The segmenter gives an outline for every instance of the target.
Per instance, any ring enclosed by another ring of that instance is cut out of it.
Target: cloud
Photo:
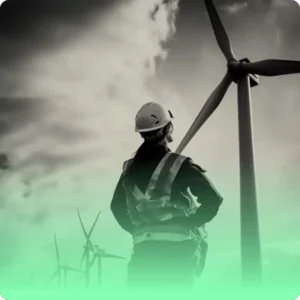
[[[21,114],[21,107],[10,114],[3,111],[2,115],[14,126],[18,126],[18,131],[6,136],[3,142],[6,148],[12,155],[16,154],[23,162],[28,161],[28,165],[33,164],[29,157],[38,157],[39,152],[55,157],[57,153],[75,153],[85,151],[86,157],[80,158],[88,160],[88,156],[98,156],[99,146],[103,152],[108,145],[102,148],[102,136],[109,130],[112,137],[119,126],[115,126],[116,120],[124,122],[128,129],[131,122],[117,116],[127,110],[130,116],[134,116],[134,110],[125,103],[128,99],[137,106],[150,99],[144,87],[145,81],[149,76],[153,75],[154,57],[166,55],[159,44],[168,38],[172,30],[166,5],[162,6],[157,12],[155,22],[149,18],[150,13],[159,2],[155,1],[146,5],[131,1],[131,5],[120,4],[114,11],[101,17],[90,30],[81,35],[81,38],[58,50],[39,56],[24,66],[24,77],[19,81],[23,87],[17,92],[18,96],[29,95],[36,99],[34,106],[36,110],[29,113],[31,100],[24,99],[19,103],[28,111]],[[17,114],[17,120],[13,120],[13,114]],[[22,122],[22,129],[16,122]],[[141,13],[132,15],[132,11]],[[13,101],[9,101],[9,105],[13,105]],[[31,123],[23,124],[27,120]],[[56,146],[50,149],[51,144]],[[15,90],[11,95],[16,94]]]
[[[167,54],[162,44],[175,33],[174,23],[177,7],[177,1],[141,1],[133,0],[120,2],[102,13],[74,38],[43,52],[36,52],[31,58],[9,66],[11,77],[3,83],[0,117],[3,125],[1,135],[1,150],[7,153],[12,165],[12,171],[4,173],[5,188],[1,204],[2,224],[9,222],[8,230],[1,232],[7,238],[7,247],[2,249],[2,256],[12,268],[24,264],[33,251],[39,258],[48,260],[51,247],[44,253],[39,249],[52,243],[53,231],[59,231],[59,238],[63,241],[70,233],[78,223],[61,226],[66,219],[72,218],[77,207],[89,213],[100,207],[107,209],[114,187],[118,178],[122,161],[134,152],[139,142],[139,137],[134,134],[134,116],[140,105],[155,98],[145,84],[155,73],[155,58],[165,59]],[[52,27],[53,35],[65,27]],[[99,194],[107,200],[99,204]],[[136,140],[128,136],[131,131]],[[79,231],[75,240],[83,235]],[[39,261],[32,263],[38,268]],[[24,252],[19,252],[21,246]]]
[[[247,3],[245,2],[243,3],[234,3],[230,5],[224,5],[223,10],[231,14],[235,14],[246,8],[247,8]]]

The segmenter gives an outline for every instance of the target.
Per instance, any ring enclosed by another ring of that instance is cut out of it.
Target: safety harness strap
[[[186,157],[170,152],[168,152],[159,163],[154,172],[151,178],[145,193],[140,190],[136,184],[130,184],[124,185],[130,215],[132,220],[137,226],[165,221],[177,217],[184,217],[190,214],[192,208],[187,205],[184,207],[171,201],[171,189],[173,182],[177,175],[183,163],[186,159]],[[124,162],[124,171],[130,166],[132,159]]]
[[[164,169],[166,169],[166,165],[168,165],[171,157],[171,152],[168,152],[162,159],[157,166],[150,180],[145,193],[145,199],[149,200],[151,199],[151,195],[156,186],[161,174]]]
[[[178,225],[169,225],[163,224],[165,225],[149,225],[143,226],[137,229],[136,230],[133,235],[133,240],[134,244],[146,241],[181,241],[188,240],[192,239],[200,241],[203,237],[199,233],[192,230],[186,227]]]
[[[163,195],[171,195],[171,191],[172,185],[183,163],[186,159],[186,157],[184,156],[179,155],[175,153],[172,153],[171,157],[173,158],[169,160],[169,164],[162,170],[160,178],[155,190],[154,193],[155,196],[159,197]]]

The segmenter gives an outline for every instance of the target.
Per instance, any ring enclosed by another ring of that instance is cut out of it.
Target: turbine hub
[[[236,83],[238,82],[240,78],[246,75],[248,75],[250,79],[250,86],[253,87],[258,85],[259,84],[259,80],[258,76],[254,74],[250,74],[245,71],[243,67],[243,64],[250,63],[250,60],[247,58],[245,58],[238,61],[234,60],[229,60],[227,64],[227,67],[230,74],[234,77],[233,81]]]

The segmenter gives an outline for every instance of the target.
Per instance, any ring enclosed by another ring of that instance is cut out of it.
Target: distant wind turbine
[[[57,265],[56,270],[50,278],[48,282],[49,285],[56,277],[58,279],[58,283],[61,288],[62,284],[65,289],[67,286],[67,276],[69,271],[83,273],[83,271],[78,269],[73,268],[68,265],[64,264],[61,264],[59,251],[58,248],[56,236],[54,233],[55,246]]]
[[[127,258],[120,256],[112,254],[107,253],[104,249],[101,249],[98,245],[94,245],[93,249],[94,255],[94,256],[90,264],[90,268],[92,267],[96,260],[97,260],[98,270],[98,285],[101,286],[102,282],[102,259],[104,258],[119,259],[123,260]]]

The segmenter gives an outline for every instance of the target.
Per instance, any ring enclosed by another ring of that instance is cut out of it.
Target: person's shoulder
[[[123,162],[123,168],[122,166],[123,171],[125,171],[129,168],[132,163],[134,159],[135,158],[131,158]]]
[[[191,157],[186,157],[185,161],[185,165],[187,168],[195,170],[201,173],[204,173],[208,171],[201,166],[199,164],[195,163]]]
[[[188,156],[183,156],[185,155],[175,153],[170,151],[169,153],[176,156],[177,158],[181,158],[183,162],[182,165],[182,170],[190,170],[197,171],[203,173],[207,172],[207,170],[202,167],[194,162],[192,158]]]
[[[172,156],[174,161],[179,161],[177,162],[181,161],[181,165],[184,167],[185,165],[189,164],[188,161],[190,158],[181,154],[179,154],[175,152],[173,152],[169,150],[166,154],[167,155],[172,158]]]

